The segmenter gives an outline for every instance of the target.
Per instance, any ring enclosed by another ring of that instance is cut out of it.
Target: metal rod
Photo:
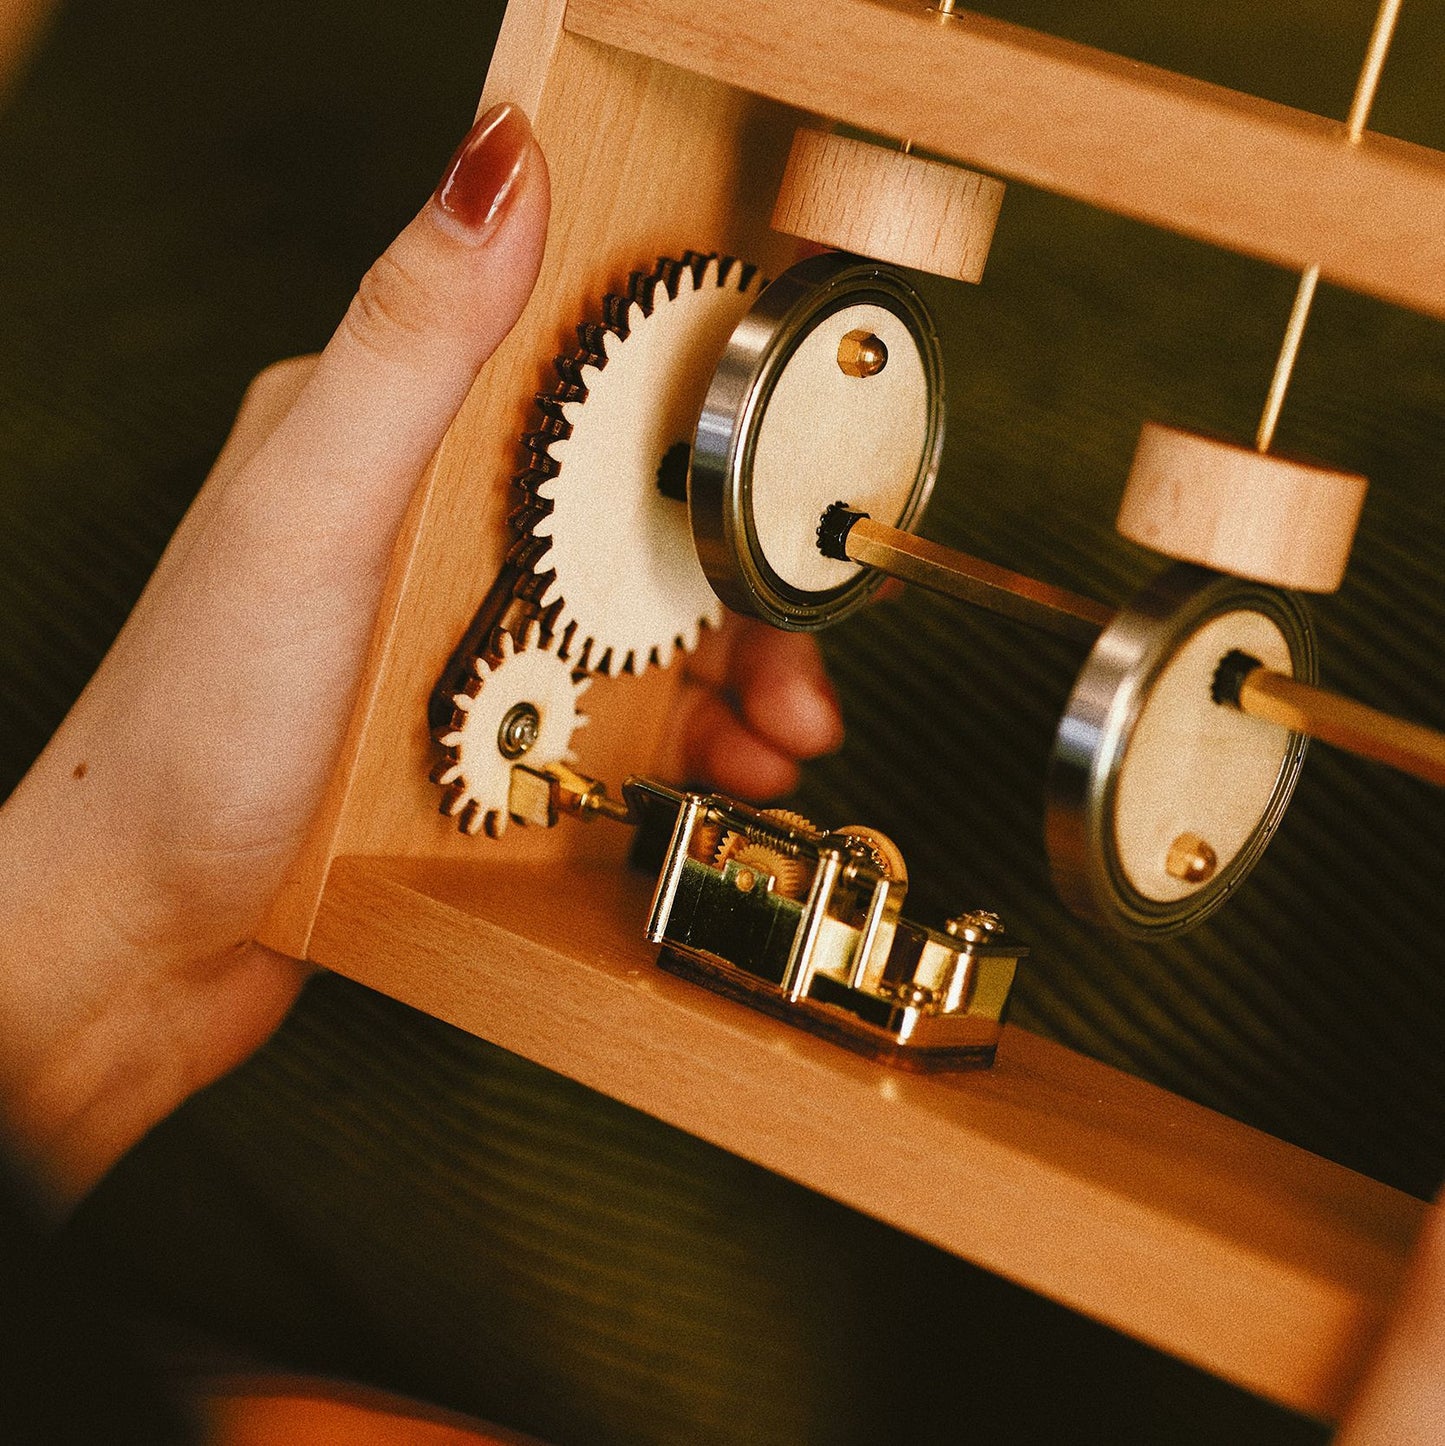
[[[1256,436],[1256,449],[1262,453],[1269,452],[1277,423],[1290,382],[1320,275],[1320,268],[1313,264],[1301,276]]]
[[[1403,0],[1381,0],[1347,120],[1347,138],[1351,144],[1357,143],[1363,135],[1372,108]]]
[[[861,516],[851,523],[841,542],[847,559],[875,567],[896,578],[1091,645],[1115,613],[1099,602],[1048,585]],[[1248,674],[1235,695],[1218,698],[1255,717],[1277,724],[1440,785],[1445,785],[1445,735],[1260,666]]]
[[[1313,302],[1320,274],[1319,265],[1312,265],[1302,274],[1277,360],[1256,436],[1256,448],[1261,454],[1269,451]],[[1346,123],[1346,138],[1349,145],[1357,144],[1364,133],[1403,0],[1381,0]]]
[[[874,567],[898,579],[1020,621],[1069,639],[1091,644],[1113,616],[1112,610],[1097,602],[864,517],[851,524],[844,543],[848,559]]]

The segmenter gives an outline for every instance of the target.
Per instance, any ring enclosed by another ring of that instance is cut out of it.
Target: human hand
[[[79,1195],[136,1139],[186,1097],[250,1054],[280,1022],[304,980],[304,966],[255,944],[254,935],[305,833],[341,738],[399,523],[415,485],[483,364],[522,312],[541,262],[549,200],[547,168],[522,114],[509,106],[487,113],[464,141],[433,198],[368,274],[342,324],[321,357],[272,369],[249,392],[235,431],[108,656],[35,766],[0,811],[0,1110],[15,1145],[63,1201]]]

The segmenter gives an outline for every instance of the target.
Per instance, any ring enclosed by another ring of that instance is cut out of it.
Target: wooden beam
[[[569,31],[890,137],[912,139],[915,147],[1296,270],[1318,262],[1326,279],[1425,313],[1445,317],[1445,154],[1371,133],[1351,146],[1343,124],[968,12],[943,18],[910,0],[830,0],[825,10],[785,0],[739,0],[727,6],[697,4],[694,0],[569,0],[564,23]]]
[[[445,863],[344,857],[335,862],[312,939],[314,960],[998,1273],[1268,1398],[1324,1420],[1338,1415],[1379,1330],[1425,1207],[1423,1203],[1018,1029],[1007,1029],[994,1070],[931,1078],[894,1072],[659,971],[640,935],[651,883],[614,867]]]

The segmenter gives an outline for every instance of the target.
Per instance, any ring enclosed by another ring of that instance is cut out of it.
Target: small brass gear
[[[445,789],[440,811],[456,819],[463,833],[499,837],[507,825],[512,764],[524,756],[532,763],[572,762],[570,743],[574,731],[586,721],[576,704],[589,682],[554,652],[534,621],[516,634],[497,628],[486,651],[474,659],[470,677],[452,699],[454,711],[450,724],[436,733],[445,755],[431,777]]]
[[[774,892],[782,896],[800,900],[805,896],[813,872],[809,862],[759,839],[754,839],[740,831],[730,830],[723,834],[715,854],[715,867],[721,868],[730,861],[748,865],[773,877],[775,881]],[[811,821],[801,814],[787,809],[763,810],[762,816],[787,828],[816,835],[818,831]]]
[[[906,885],[908,880],[906,861],[900,848],[890,837],[875,828],[865,825],[844,825],[833,832],[859,844],[862,855],[879,871],[886,880]]]
[[[636,672],[695,646],[700,626],[719,624],[722,610],[697,559],[689,523],[685,493],[690,445],[714,370],[739,321],[755,302],[762,281],[756,269],[731,258],[688,253],[680,260],[663,259],[652,272],[634,274],[625,293],[605,298],[602,322],[579,327],[580,352],[556,361],[559,383],[552,393],[538,397],[542,425],[524,439],[532,458],[517,481],[525,498],[511,518],[515,539],[508,561],[519,574],[517,592],[559,636],[558,655],[591,673]]]

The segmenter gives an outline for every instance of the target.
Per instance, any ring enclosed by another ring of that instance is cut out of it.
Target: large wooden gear
[[[517,515],[518,540],[512,554],[527,574],[519,588],[560,635],[559,652],[581,668],[602,673],[634,672],[695,647],[700,626],[719,624],[722,614],[692,549],[684,500],[688,449],[712,372],[735,327],[757,296],[757,269],[732,259],[689,254],[680,261],[663,260],[653,272],[634,274],[626,294],[607,297],[602,323],[580,327],[581,353],[558,360],[559,385],[553,395],[539,399],[545,426],[528,439],[534,458],[521,480],[528,501]]]

